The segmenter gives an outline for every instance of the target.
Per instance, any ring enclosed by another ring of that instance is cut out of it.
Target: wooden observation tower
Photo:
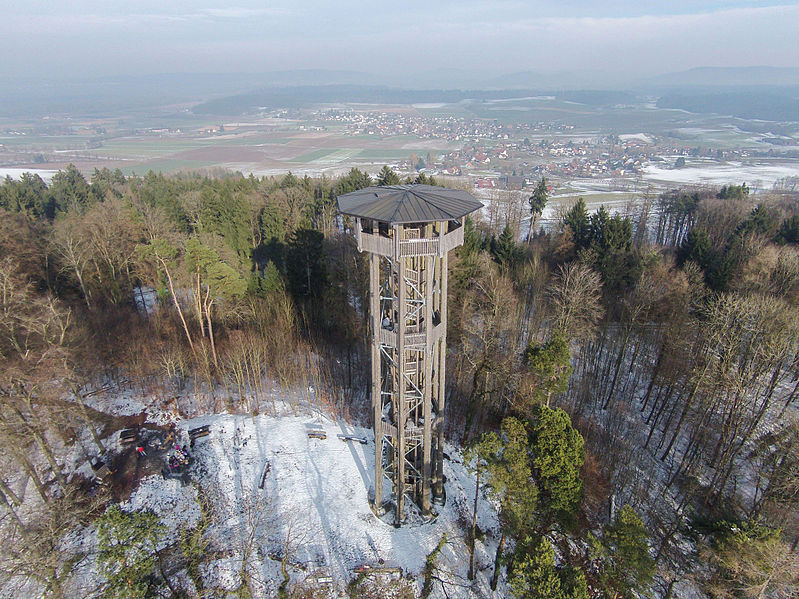
[[[375,510],[383,511],[383,478],[390,480],[395,508],[395,525],[403,522],[405,497],[411,498],[424,515],[431,514],[431,502],[444,503],[443,462],[447,304],[447,253],[464,242],[464,216],[482,207],[468,192],[425,185],[401,185],[367,188],[337,197],[340,212],[355,218],[354,230],[359,251],[370,253],[371,394],[374,417],[375,453]]]

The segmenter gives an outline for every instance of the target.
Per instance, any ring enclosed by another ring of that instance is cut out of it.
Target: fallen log
[[[350,441],[357,442],[361,444],[366,444],[368,440],[364,437],[355,436],[355,435],[340,434],[337,435],[339,439],[345,442]]]

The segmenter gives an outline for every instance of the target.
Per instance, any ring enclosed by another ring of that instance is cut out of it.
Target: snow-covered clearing
[[[487,533],[483,543],[477,543],[478,575],[473,585],[466,580],[468,553],[465,542],[465,526],[471,516],[475,482],[461,462],[459,451],[448,446],[445,465],[447,505],[435,506],[439,516],[426,523],[415,513],[408,513],[409,524],[394,528],[392,511],[379,518],[370,509],[369,497],[374,491],[374,445],[372,432],[301,407],[304,415],[294,413],[300,401],[291,410],[287,403],[280,416],[229,414],[215,414],[177,421],[178,440],[187,441],[189,429],[209,424],[211,434],[196,441],[187,484],[155,475],[142,479],[122,509],[154,511],[170,531],[165,544],[175,544],[181,527],[194,527],[201,518],[200,497],[204,498],[212,521],[205,535],[211,542],[201,570],[206,588],[231,591],[242,585],[243,559],[252,586],[266,597],[275,596],[282,580],[280,562],[287,557],[291,586],[322,576],[333,578],[329,596],[337,596],[356,575],[352,571],[359,566],[398,568],[417,592],[421,589],[426,558],[445,534],[448,542],[439,555],[437,576],[447,583],[447,597],[493,596],[488,587],[499,530],[495,509],[481,498],[477,524]],[[118,414],[132,414],[139,408],[154,422],[164,422],[163,411],[129,393],[108,394],[105,407]],[[96,562],[90,558],[79,571],[75,584],[82,589],[98,587]],[[97,546],[90,528],[80,540],[81,547]],[[338,434],[367,438],[367,444],[340,440]],[[325,430],[327,439],[308,438],[310,430]],[[435,583],[433,597],[445,597],[440,583]],[[495,596],[507,596],[502,581]],[[176,576],[191,588],[184,571]]]

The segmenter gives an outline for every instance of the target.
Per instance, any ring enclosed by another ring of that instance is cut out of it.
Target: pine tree
[[[573,428],[569,416],[560,408],[552,409],[545,406],[538,406],[532,420],[531,429],[531,462],[535,478],[539,485],[540,499],[543,509],[552,514],[560,512],[570,514],[576,510],[582,497],[582,481],[580,475],[580,470],[585,460],[584,441],[579,432]]]
[[[324,263],[323,236],[321,232],[310,229],[299,229],[292,234],[289,241],[286,259],[286,270],[291,292],[296,296],[321,297],[324,291],[327,280],[326,268]]]
[[[745,182],[741,185],[736,185],[732,184],[723,186],[717,195],[717,199],[734,200],[746,200],[749,196],[749,189]]]
[[[416,184],[421,184],[433,186],[437,186],[438,184],[433,176],[428,176],[424,173],[420,173],[414,178],[409,177],[406,181],[407,183]]]
[[[474,220],[468,215],[465,220],[464,233],[464,242],[462,248],[459,252],[459,256],[472,255],[476,255],[480,250],[484,248],[484,239],[482,235],[475,227]]]
[[[602,257],[610,252],[619,251],[629,251],[632,239],[632,226],[630,220],[617,214],[611,217],[603,205],[590,218],[589,232],[590,238],[590,246]]]
[[[573,370],[570,361],[569,345],[563,333],[559,331],[555,331],[551,338],[544,345],[530,344],[525,351],[525,362],[532,377],[535,385],[530,399],[537,404],[545,404],[548,408],[552,396],[565,392],[568,387],[568,382]]]
[[[509,582],[513,594],[516,599],[560,599],[564,597],[561,585],[561,581],[555,566],[554,551],[548,540],[544,538],[528,553],[524,554],[521,558],[517,556]]]
[[[587,581],[581,569],[568,566],[558,569],[555,564],[553,548],[549,541],[543,536],[537,544],[529,537],[519,544],[509,581],[511,591],[516,599],[588,599]]]
[[[794,215],[793,217],[787,218],[783,221],[777,234],[777,238],[778,243],[786,244],[787,243],[799,243],[799,215]]]
[[[499,516],[502,527],[502,534],[497,548],[494,573],[491,582],[492,589],[496,588],[499,572],[499,565],[508,534],[517,537],[530,527],[537,500],[537,489],[532,479],[532,473],[530,469],[527,432],[523,423],[516,418],[508,417],[503,420],[501,437],[492,432],[483,435],[476,450],[487,461],[486,474],[489,492],[500,505],[500,512]]]
[[[569,566],[565,566],[559,573],[561,580],[561,586],[563,590],[563,595],[564,599],[589,599],[587,581],[585,575],[581,569]]]
[[[543,176],[536,186],[532,194],[528,199],[528,203],[530,208],[530,224],[528,234],[528,241],[532,240],[532,235],[535,223],[542,214],[548,199],[548,194],[547,181]]]
[[[125,599],[138,599],[152,596],[158,583],[155,577],[158,560],[158,546],[164,536],[166,529],[154,513],[145,511],[124,512],[114,504],[98,519],[98,560],[101,572],[107,577],[106,597]]]
[[[492,245],[492,253],[495,259],[503,268],[508,269],[512,267],[515,263],[518,252],[516,246],[514,232],[509,224],[504,227],[502,234]]]
[[[361,189],[372,185],[372,181],[369,174],[353,167],[346,176],[339,178],[333,189],[334,196],[340,195]]]
[[[99,199],[91,196],[89,185],[81,173],[71,162],[65,169],[58,172],[52,178],[49,191],[58,210],[63,211],[82,211],[90,202]]]
[[[466,447],[464,454],[464,462],[467,466],[467,469],[475,475],[475,490],[472,519],[468,542],[470,553],[470,563],[467,577],[470,581],[474,579],[474,552],[475,548],[478,505],[481,481],[489,465],[488,460],[498,455],[501,449],[501,441],[495,433],[486,433],[476,442]]]
[[[588,247],[591,239],[589,219],[586,208],[585,202],[583,198],[579,198],[575,204],[567,213],[563,220],[564,226],[568,226],[572,233],[575,246],[578,250]]]
[[[716,252],[713,248],[713,244],[708,233],[702,229],[695,228],[690,230],[683,243],[677,251],[677,255],[678,263],[681,265],[688,261],[694,261],[704,270],[710,267],[717,256]]]
[[[612,524],[606,527],[602,539],[589,537],[594,557],[600,560],[602,567],[600,579],[608,592],[614,592],[616,597],[632,597],[634,593],[642,591],[651,583],[655,572],[655,562],[649,553],[649,534],[639,516],[629,505],[625,505],[620,511]]]
[[[399,185],[400,181],[399,177],[391,168],[384,164],[378,176],[377,183],[378,186],[390,186]]]

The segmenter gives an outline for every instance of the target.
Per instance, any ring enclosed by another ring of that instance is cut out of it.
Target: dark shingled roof
[[[391,223],[409,223],[443,221],[458,219],[481,208],[483,204],[466,191],[419,184],[411,185],[369,187],[337,197],[339,209],[342,214],[371,219]]]

